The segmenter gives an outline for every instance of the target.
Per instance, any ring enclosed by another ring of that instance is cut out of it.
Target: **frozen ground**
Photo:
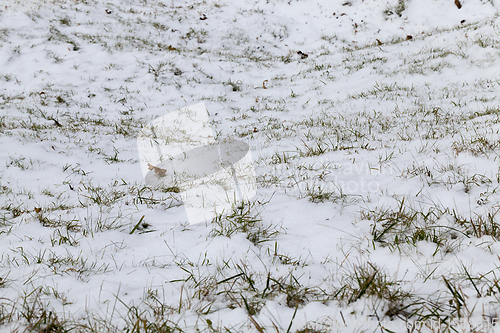
[[[452,0],[246,1],[183,1],[3,0],[0,15],[0,330],[6,332],[124,331],[131,332],[328,332],[430,332],[441,322],[443,331],[494,332],[500,311],[500,198],[499,194],[500,120],[499,97],[500,43],[497,1],[462,0],[460,10]],[[257,197],[208,223],[190,224],[174,190],[149,186],[144,182],[139,162],[136,137],[142,127],[166,113],[204,101],[218,141],[244,140],[252,149],[258,184]]]

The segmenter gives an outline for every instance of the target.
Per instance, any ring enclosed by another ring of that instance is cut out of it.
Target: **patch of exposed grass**
[[[243,202],[234,207],[232,211],[225,214],[218,215],[212,222],[214,226],[211,232],[211,237],[223,236],[231,238],[231,236],[237,233],[245,233],[247,234],[246,238],[255,245],[257,245],[271,240],[279,234],[280,230],[278,226],[270,224],[264,224],[260,218],[252,212],[254,204],[247,202]]]

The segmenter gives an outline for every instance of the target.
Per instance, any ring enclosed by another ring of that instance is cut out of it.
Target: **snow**
[[[62,324],[94,323],[99,331],[131,329],[142,320],[190,331],[228,330],[258,332],[262,328],[290,332],[311,328],[347,332],[379,327],[402,327],[424,317],[435,303],[441,319],[466,318],[477,326],[486,318],[498,319],[498,234],[493,233],[498,222],[499,90],[498,1],[463,0],[459,10],[452,1],[408,0],[398,16],[398,0],[303,1],[114,1],[88,0],[26,1],[4,0],[0,12],[0,312],[12,314],[0,320],[0,331],[40,330],[51,321],[42,315],[44,308],[56,314]],[[242,139],[251,149],[258,189],[247,214],[245,206],[214,221],[191,224],[179,194],[147,186],[137,140],[143,128],[177,110],[204,102],[214,137],[224,143]],[[366,295],[355,294],[361,267],[369,274],[371,265],[390,282],[387,290],[414,294],[403,300],[419,313],[412,316],[402,310],[391,317],[388,291],[369,289]],[[409,230],[402,225],[381,235],[385,221],[401,222],[414,213],[416,218]],[[21,315],[25,299],[37,306],[31,322]],[[462,293],[465,303],[453,308],[456,301],[445,280]],[[440,241],[415,237],[418,227]]]

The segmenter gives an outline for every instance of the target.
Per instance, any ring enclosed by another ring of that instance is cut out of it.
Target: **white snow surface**
[[[343,332],[374,331],[382,325],[397,332],[417,317],[410,312],[424,304],[443,304],[438,313],[444,317],[459,318],[447,281],[460,287],[465,296],[460,315],[476,323],[498,316],[499,298],[494,286],[499,274],[500,236],[472,231],[459,219],[496,226],[499,203],[499,124],[500,24],[498,1],[462,0],[461,10],[450,0],[408,0],[398,16],[396,0],[288,1],[68,0],[40,1],[2,0],[0,16],[0,312],[17,314],[0,323],[0,332],[41,328],[23,318],[23,300],[38,297],[38,305],[56,313],[60,321],[84,323],[99,319],[101,331],[134,327],[133,308],[149,317],[148,304],[165,304],[169,324],[185,331],[262,331],[296,332],[306,327]],[[217,140],[245,140],[252,150],[258,184],[257,195],[252,201],[251,214],[278,232],[255,244],[243,230],[227,236],[215,234],[216,221],[190,225],[182,205],[173,193],[146,187],[141,170],[136,139],[141,126],[172,111],[202,102],[206,105]],[[365,295],[352,302],[338,299],[335,292],[354,285],[355,267],[367,267],[369,262],[395,284],[389,287],[413,294],[421,303],[391,316],[389,300]],[[418,211],[417,220],[435,224],[440,243],[418,238],[413,244],[388,245],[374,240],[375,223],[369,212],[397,211]],[[287,293],[302,294],[296,307],[287,300]],[[330,194],[324,198],[312,197],[323,189]],[[310,153],[315,149],[327,149],[322,153]]]

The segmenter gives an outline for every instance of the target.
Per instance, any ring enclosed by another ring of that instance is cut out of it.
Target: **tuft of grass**
[[[320,185],[312,184],[311,186],[307,183],[305,197],[308,197],[310,202],[314,203],[333,202],[337,202],[345,200],[348,197],[343,192],[341,188],[336,188],[335,190],[331,190]]]
[[[390,6],[389,4],[387,7],[384,11],[383,13],[387,16],[390,16],[395,14],[400,17],[402,16],[402,14],[406,8],[406,0],[397,0],[397,4]]]
[[[190,27],[188,32],[182,36],[181,35],[181,39],[187,40],[191,40],[196,39],[197,43],[201,44],[205,43],[208,33],[209,32],[203,29],[195,29],[191,27]]]
[[[19,308],[19,319],[26,324],[26,330],[37,332],[50,332],[59,333],[68,332],[70,328],[66,322],[58,317],[57,313],[46,305],[42,300],[42,288],[35,288],[34,290],[28,293],[25,292],[22,298],[22,302]]]
[[[463,228],[465,234],[469,236],[480,238],[486,236],[490,236],[493,240],[498,241],[500,240],[500,226],[498,214],[500,212],[500,208],[493,208],[485,215],[475,214],[471,218],[466,218],[460,215],[453,209],[453,216],[456,224]]]
[[[367,262],[367,263],[354,266],[351,271],[343,275],[342,286],[334,291],[333,298],[347,305],[358,301],[363,298],[372,298],[387,301],[384,316],[392,317],[408,318],[411,314],[411,308],[418,303],[412,294],[402,289],[401,285],[401,281],[391,279],[378,267],[374,263]]]
[[[83,190],[85,190],[86,194],[81,193],[81,196],[87,199],[86,202],[81,202],[81,205],[84,207],[90,204],[94,204],[100,206],[111,206],[117,203],[121,199],[125,197],[127,193],[123,190],[120,190],[114,187],[106,188],[99,186],[94,186],[89,182],[87,183],[82,183],[81,185]]]
[[[232,235],[238,233],[247,233],[247,239],[255,245],[272,240],[274,238],[279,234],[280,230],[278,226],[272,224],[266,225],[262,223],[262,219],[258,218],[258,214],[254,215],[252,211],[253,204],[249,202],[242,202],[233,208],[233,210],[227,214],[220,214],[212,220],[213,228],[210,234],[212,237],[223,236],[231,238]]]
[[[479,135],[469,138],[461,137],[460,141],[454,141],[452,144],[452,148],[457,155],[463,152],[468,152],[475,156],[483,155],[488,157],[492,153],[499,156],[500,140],[488,138],[487,136],[483,135]]]
[[[405,198],[400,200],[398,209],[381,209],[361,212],[361,218],[373,221],[371,232],[373,242],[388,247],[392,250],[400,249],[400,246],[406,244],[416,247],[417,243],[422,241],[434,243],[437,246],[436,251],[442,247],[447,253],[453,250],[450,244],[453,244],[453,240],[457,238],[459,234],[465,235],[460,229],[439,223],[440,218],[447,212],[436,208],[429,209],[428,211],[417,210],[405,205]]]

